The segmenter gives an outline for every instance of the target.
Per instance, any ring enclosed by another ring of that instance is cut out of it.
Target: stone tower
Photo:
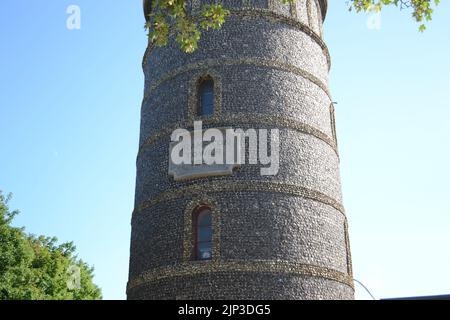
[[[127,299],[352,299],[354,294],[347,222],[342,202],[333,106],[328,87],[330,57],[322,36],[322,25],[327,9],[327,0],[297,0],[294,5],[284,5],[281,0],[222,0],[223,5],[231,12],[221,30],[203,32],[198,50],[191,54],[182,53],[172,40],[167,47],[147,49],[144,57],[145,91],[141,112],[140,146],[137,158],[137,173],[135,207],[132,218],[131,251]],[[209,174],[177,180],[169,172],[169,148],[172,130],[179,128],[192,129],[194,120],[203,120],[203,127],[270,128],[279,128],[280,153],[278,175],[262,176],[257,165],[244,165],[225,175]],[[211,88],[213,108],[211,113],[199,113],[198,106],[203,97],[198,88],[206,81]],[[188,1],[189,10],[197,10],[205,0]],[[206,250],[198,235],[206,234]],[[145,13],[150,11],[149,1],[144,1]],[[203,230],[199,218],[207,226]]]

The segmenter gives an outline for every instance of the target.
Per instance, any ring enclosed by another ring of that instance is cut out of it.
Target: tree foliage
[[[89,299],[101,299],[101,290],[92,282],[93,274],[93,269],[75,255],[76,248],[72,242],[63,243],[58,245],[55,237],[36,236],[27,234],[23,228],[14,228],[11,224],[18,211],[10,211],[8,204],[10,196],[5,197],[0,190],[0,300],[25,300],[72,299],[76,300]]]
[[[151,12],[145,25],[151,45],[152,46],[166,46],[171,36],[174,36],[176,41],[181,49],[187,53],[192,53],[197,49],[202,31],[210,29],[219,30],[230,12],[220,4],[203,4],[198,12],[190,12],[187,8],[187,0],[151,0]],[[413,17],[420,25],[419,30],[424,32],[425,28],[424,23],[431,20],[433,11],[433,5],[438,5],[441,0],[348,0],[347,3],[351,12],[353,10],[357,12],[379,11],[385,6],[395,6],[401,9],[409,9]],[[293,3],[297,0],[283,0],[284,4]]]
[[[370,10],[375,11],[380,11],[385,6],[389,5],[393,5],[401,9],[410,9],[413,18],[416,22],[420,23],[419,30],[424,31],[426,27],[425,22],[432,20],[433,8],[433,3],[436,7],[439,4],[440,0],[351,0],[349,8],[350,11],[354,9],[357,12],[366,12]]]
[[[177,42],[182,50],[188,53],[195,51],[201,35],[201,31],[211,29],[220,29],[225,20],[225,17],[229,14],[228,10],[223,8],[221,4],[204,4],[198,14],[189,14],[186,8],[186,0],[152,0],[152,12],[149,16],[145,28],[149,31],[148,35],[151,42],[157,46],[165,46],[170,36],[174,35]]]

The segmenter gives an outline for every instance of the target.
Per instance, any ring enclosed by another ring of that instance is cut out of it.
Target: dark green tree
[[[76,248],[72,242],[63,243],[58,245],[55,237],[36,236],[27,234],[23,228],[18,228],[11,225],[14,218],[20,211],[11,211],[8,206],[11,195],[5,197],[0,190],[0,300],[32,300],[65,299],[82,300],[101,299],[101,291],[93,282],[93,269],[75,255]]]
[[[186,8],[186,0],[152,0],[151,4],[152,10],[145,25],[152,46],[163,46],[167,45],[169,38],[174,36],[181,49],[187,53],[191,53],[196,50],[202,31],[210,29],[220,29],[230,11],[218,4],[204,4],[198,13],[190,14]],[[433,7],[438,5],[441,0],[347,0],[348,7],[350,11],[363,12],[368,12],[381,11],[384,6],[395,6],[401,9],[408,9],[414,20],[420,23],[419,30],[425,31],[425,22],[432,20]],[[282,0],[286,3],[293,3],[297,0]]]

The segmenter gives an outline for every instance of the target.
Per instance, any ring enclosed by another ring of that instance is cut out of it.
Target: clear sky
[[[74,240],[80,257],[95,267],[95,282],[102,288],[105,299],[124,299],[128,270],[130,222],[134,196],[135,160],[138,146],[139,114],[143,91],[142,57],[146,46],[141,0],[39,0],[32,1],[2,0],[0,6],[0,190],[15,193],[11,206],[22,210],[15,223],[36,234],[55,235],[62,241]],[[355,278],[363,282],[377,298],[450,293],[450,187],[450,22],[450,3],[444,0],[424,34],[419,34],[407,11],[388,10],[382,13],[379,30],[367,28],[367,16],[347,12],[344,0],[330,0],[329,11],[325,26],[325,36],[332,58],[330,85],[334,100],[338,102],[336,114],[345,207],[348,213]],[[76,3],[81,9],[81,30],[66,29],[67,7]],[[365,299],[369,296],[356,284],[358,298]]]

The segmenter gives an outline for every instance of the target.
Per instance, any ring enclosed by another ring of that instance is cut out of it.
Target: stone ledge
[[[272,60],[248,57],[250,58],[233,59],[229,58],[217,59],[206,59],[185,65],[170,72],[146,88],[144,97],[142,102],[142,106],[144,105],[151,93],[163,83],[185,73],[196,70],[203,70],[208,68],[212,68],[225,66],[248,65],[270,68],[286,72],[293,73],[311,82],[320,88],[332,100],[331,95],[326,85],[317,77],[307,71],[293,65]]]
[[[261,274],[263,273],[288,274],[303,276],[319,277],[339,282],[349,286],[354,289],[352,276],[333,269],[300,263],[291,261],[257,260],[255,261],[194,261],[157,268],[144,272],[127,283],[127,293],[131,290],[137,287],[166,278],[181,277],[191,276],[201,274],[207,274],[219,272],[236,273],[244,273],[253,272]]]
[[[322,15],[322,18],[324,21],[327,13],[328,1],[326,0],[318,0],[320,7]],[[149,0],[143,0],[143,4],[144,16],[146,20],[151,11],[151,1]]]
[[[258,9],[236,9],[230,10],[231,14],[238,16],[245,17],[262,18],[267,19],[271,19],[276,22],[283,23],[295,28],[296,28],[309,36],[321,47],[326,57],[329,71],[331,67],[331,59],[327,45],[325,43],[319,35],[311,28],[305,24],[288,17],[282,15],[267,9]],[[148,58],[153,48],[149,43],[145,51],[142,63],[142,68],[144,69],[148,62]]]
[[[228,115],[224,114],[210,118],[200,119],[195,120],[202,120],[205,126],[214,125],[227,126],[225,125],[232,124],[236,126],[245,125],[258,125],[273,126],[279,128],[289,129],[300,132],[304,134],[310,135],[326,143],[333,149],[339,159],[336,142],[336,141],[321,131],[307,124],[285,117],[265,115],[237,113]],[[193,125],[193,120],[191,119],[184,121],[175,123],[164,129],[159,130],[146,139],[139,148],[137,159],[141,155],[144,150],[159,140],[170,135],[175,129],[182,128],[191,129]]]
[[[206,194],[222,192],[264,192],[290,194],[290,195],[302,197],[328,205],[339,211],[345,216],[345,210],[342,204],[338,201],[320,192],[303,187],[280,182],[276,182],[249,180],[236,180],[234,181],[209,181],[205,183],[194,184],[182,187],[175,190],[171,190],[163,191],[152,199],[144,202],[137,207],[133,212],[132,219],[142,211],[151,207],[157,203],[173,199],[202,194]]]

